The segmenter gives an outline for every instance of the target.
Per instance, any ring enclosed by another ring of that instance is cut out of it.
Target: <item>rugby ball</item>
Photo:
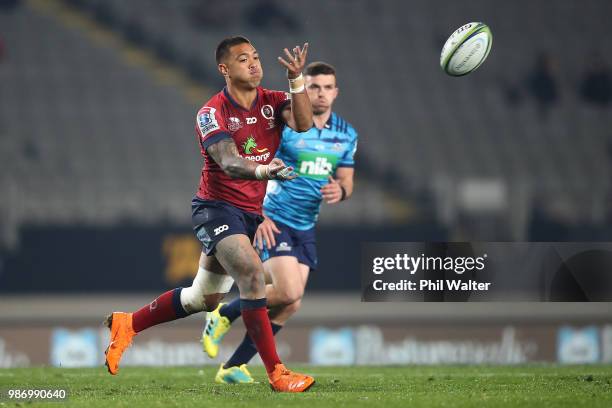
[[[466,75],[475,70],[484,62],[490,51],[493,40],[491,30],[486,24],[479,22],[472,22],[464,25],[453,32],[444,45],[440,57],[440,66],[448,75],[455,76],[461,76]]]

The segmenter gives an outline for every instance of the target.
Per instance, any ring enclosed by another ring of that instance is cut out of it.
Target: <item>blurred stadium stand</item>
[[[587,43],[593,50],[605,48],[609,30],[605,16],[612,12],[609,2],[593,1],[584,6],[568,1],[549,10],[526,1],[493,5],[483,0],[459,6],[450,2],[445,7],[425,1],[410,2],[333,1],[283,4],[284,12],[300,18],[296,30],[254,28],[250,25],[252,2],[234,0],[202,11],[199,1],[130,1],[68,0],[64,2],[30,1],[0,17],[10,56],[2,65],[1,141],[4,242],[16,242],[16,228],[23,223],[115,224],[128,220],[139,223],[169,222],[188,225],[188,204],[198,178],[200,160],[192,132],[193,115],[200,103],[222,84],[214,63],[213,50],[218,40],[229,33],[246,33],[258,46],[265,65],[267,87],[284,89],[283,74],[273,61],[283,47],[306,40],[313,44],[310,60],[327,60],[338,66],[341,95],[336,108],[360,130],[358,185],[355,198],[341,206],[324,207],[322,224],[410,222],[417,215],[458,228],[453,235],[467,239],[525,239],[532,207],[542,203],[545,214],[561,209],[566,223],[601,225],[608,221],[610,194],[610,144],[612,120],[609,110],[585,106],[575,94]],[[485,67],[468,80],[444,77],[437,67],[439,48],[450,29],[472,18],[489,22],[495,35],[493,52]],[[542,48],[556,57],[562,67],[560,99],[546,118],[540,116],[534,103],[523,97],[509,105],[504,87],[521,94],[522,81]],[[146,50],[163,62],[205,85],[207,92],[189,100],[169,75],[154,75],[129,51],[131,46]],[[121,39],[117,42],[79,25],[81,19],[92,20]],[[350,30],[338,22],[339,16],[360,29]],[[494,227],[472,227],[474,218]],[[530,19],[522,19],[517,10],[530,10]],[[570,25],[580,30],[579,36],[564,28]],[[543,34],[538,16],[548,21]]]
[[[0,15],[1,23],[11,48],[11,56],[2,66],[2,105],[0,119],[3,135],[0,153],[5,167],[0,181],[4,197],[2,204],[4,243],[16,242],[16,227],[22,224],[74,224],[115,225],[123,222],[189,224],[189,203],[197,185],[201,163],[193,128],[194,116],[200,105],[212,92],[200,95],[197,104],[187,99],[175,85],[171,74],[153,76],[139,61],[139,55],[100,32],[86,33],[73,29],[81,24],[78,17],[60,7],[49,12],[49,3],[30,2],[8,15]],[[203,35],[190,29],[187,12],[180,7],[146,7],[146,2],[120,2],[91,2],[91,13],[103,22],[127,21],[131,24],[142,23],[144,33],[148,24],[159,29],[156,33],[172,42],[170,48],[180,45],[193,56],[212,55],[217,36],[209,36],[208,43],[201,40]],[[398,211],[385,204],[387,193],[365,180],[359,186],[356,198],[328,217],[336,222],[352,222],[359,214],[368,213],[367,222],[375,224],[392,218]],[[175,19],[165,14],[171,10],[176,11],[177,26],[185,26],[187,38],[173,28]],[[203,58],[202,65],[214,70],[213,60]],[[155,42],[152,34],[144,34],[143,40]],[[134,13],[141,7],[148,9],[147,13]],[[139,17],[142,21],[133,22],[128,16]],[[110,9],[113,5],[119,7],[116,14]]]

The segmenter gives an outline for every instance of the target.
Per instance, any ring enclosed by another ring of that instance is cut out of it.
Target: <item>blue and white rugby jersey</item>
[[[337,167],[353,167],[358,137],[354,128],[338,115],[333,112],[322,130],[313,127],[307,132],[299,133],[287,126],[283,130],[280,146],[275,156],[281,159],[289,166],[293,166],[299,177],[290,181],[269,181],[263,206],[265,214],[275,220],[299,230],[306,230],[314,227],[317,220],[322,199],[320,188],[328,182],[328,175],[334,175]]]

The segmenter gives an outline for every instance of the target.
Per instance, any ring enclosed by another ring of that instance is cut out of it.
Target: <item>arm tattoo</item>
[[[207,148],[207,152],[226,174],[233,178],[246,179],[255,179],[255,169],[258,164],[250,160],[243,158],[240,156],[235,142],[230,138],[225,138],[211,145]]]

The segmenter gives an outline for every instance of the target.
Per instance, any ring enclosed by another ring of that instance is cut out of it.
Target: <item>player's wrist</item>
[[[255,169],[255,178],[259,180],[279,180],[283,181],[288,180],[294,178],[293,167],[284,167],[278,170],[271,170],[270,165],[258,165]]]
[[[269,180],[270,178],[269,166],[267,165],[263,165],[259,164],[255,169],[255,175],[256,179],[261,180]]]
[[[344,187],[340,185],[341,192],[341,196],[340,201],[344,201],[347,197],[347,193],[345,188]]]
[[[293,78],[288,78],[290,93],[294,94],[295,93],[300,93],[304,91],[305,87],[305,80],[302,73],[300,73],[297,77]]]

